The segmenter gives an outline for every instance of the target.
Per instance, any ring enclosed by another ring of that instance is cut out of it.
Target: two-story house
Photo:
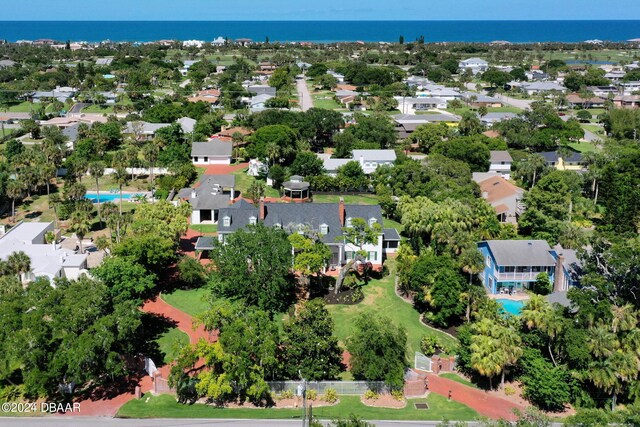
[[[374,173],[377,168],[382,165],[393,165],[397,157],[395,151],[390,149],[384,150],[378,150],[374,149],[368,150],[353,150],[351,159],[339,159],[327,158],[323,159],[323,165],[327,175],[336,176],[338,168],[353,160],[359,162],[365,174],[368,175]]]
[[[235,197],[235,175],[216,175],[210,174],[204,176],[194,188],[187,188],[181,189],[178,193],[179,198],[190,203],[192,209],[191,224],[217,224],[219,217],[219,210],[228,207],[231,202]]]
[[[381,206],[375,205],[348,205],[341,199],[339,203],[272,203],[261,200],[258,207],[242,199],[232,205],[219,211],[218,232],[218,241],[223,243],[228,236],[238,230],[260,222],[266,226],[280,228],[290,233],[316,232],[331,250],[332,254],[330,265],[340,267],[353,258],[361,248],[346,241],[344,229],[351,227],[355,218],[362,218],[371,226],[383,223]],[[386,255],[397,252],[400,241],[399,233],[394,229],[382,229],[375,243],[363,245],[362,250],[367,253],[366,260],[375,266],[381,266]],[[209,241],[211,245],[215,243],[204,239],[195,245],[201,250],[213,249],[203,244]]]
[[[479,275],[481,281],[489,293],[494,294],[500,293],[504,290],[522,290],[530,287],[540,273],[546,273],[553,285],[554,291],[566,291],[571,286],[576,285],[577,279],[571,276],[567,261],[574,261],[572,257],[568,260],[566,256],[551,248],[545,240],[490,240],[478,242],[478,247],[484,258],[485,268]]]
[[[489,63],[481,58],[474,57],[460,61],[458,65],[460,71],[463,72],[469,70],[474,74],[476,74],[487,71],[489,67]]]

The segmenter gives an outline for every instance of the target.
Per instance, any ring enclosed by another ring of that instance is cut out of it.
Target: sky
[[[323,0],[319,1],[299,0],[74,0],[55,1],[49,0],[5,0],[0,20],[51,20],[203,20],[211,21],[222,20],[468,20],[583,20],[614,19],[640,20],[640,1],[636,0],[434,0]]]

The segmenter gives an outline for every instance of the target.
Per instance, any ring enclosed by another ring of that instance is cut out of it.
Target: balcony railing
[[[497,281],[501,282],[508,281],[512,281],[516,282],[519,281],[535,281],[537,276],[541,272],[510,272],[508,273],[496,273]]]

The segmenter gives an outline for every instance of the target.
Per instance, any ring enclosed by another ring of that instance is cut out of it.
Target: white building
[[[77,279],[80,275],[87,272],[87,254],[78,254],[74,251],[62,248],[56,243],[47,244],[45,240],[47,233],[54,232],[54,224],[50,222],[22,222],[17,225],[0,237],[0,259],[6,261],[11,254],[18,252],[24,252],[31,260],[30,271],[21,275],[22,282],[26,283],[34,280],[38,277],[47,277],[52,285],[55,278]]]
[[[192,150],[191,155],[193,164],[196,165],[223,164],[227,165],[231,163],[231,159],[233,146],[232,142],[220,141],[222,140],[214,139],[207,142],[194,142],[192,145]]]
[[[475,58],[471,58],[464,60],[460,61],[458,65],[460,71],[463,72],[470,69],[472,73],[475,74],[481,73],[487,71],[489,67],[489,63],[481,58],[473,57]]]
[[[336,176],[338,168],[352,161],[358,161],[366,175],[373,174],[379,166],[386,165],[393,165],[397,157],[395,151],[390,149],[386,150],[352,150],[352,158],[348,159],[342,159],[324,158],[322,163],[327,174],[331,176]]]

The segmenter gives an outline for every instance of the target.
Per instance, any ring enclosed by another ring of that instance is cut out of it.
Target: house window
[[[485,262],[488,267],[492,266],[491,265],[491,260],[490,256],[486,256]]]
[[[321,224],[320,227],[320,234],[325,235],[329,234],[328,233],[328,225],[326,224]]]
[[[355,252],[351,251],[345,251],[345,258],[346,260],[350,260],[354,258],[354,256]]]
[[[350,228],[348,227],[352,227],[352,219],[353,218],[349,217],[346,219],[345,226],[345,227]]]
[[[377,261],[377,252],[375,251],[371,251],[368,253],[368,257],[367,257],[369,261]]]
[[[250,225],[256,225],[257,221],[257,218],[255,216],[251,216],[253,217],[250,217],[249,221]]]
[[[369,226],[372,227],[373,227],[373,225],[378,221],[374,218],[370,218],[369,221]]]
[[[225,227],[229,227],[231,222],[231,218],[229,216],[225,216],[223,219],[223,226]]]
[[[515,272],[515,267],[513,266],[506,266],[508,267],[504,267],[504,272],[508,273],[512,273]]]
[[[204,162],[207,163],[208,161],[208,157],[204,157]]]
[[[194,162],[198,163],[196,162],[198,162],[198,157],[194,157]]]

